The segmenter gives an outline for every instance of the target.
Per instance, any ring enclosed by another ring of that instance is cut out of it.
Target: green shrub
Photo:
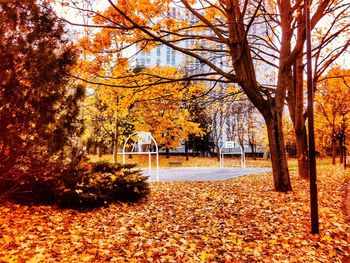
[[[111,164],[111,163],[100,162],[98,163],[86,163],[82,165],[74,170],[67,171],[63,178],[64,182],[58,192],[58,203],[64,207],[80,208],[91,207],[96,207],[109,204],[116,201],[136,201],[146,196],[149,192],[149,186],[147,181],[147,177],[142,175],[140,170],[134,169],[134,165]]]
[[[62,207],[79,209],[105,206],[118,201],[126,201],[135,202],[146,196],[150,191],[146,176],[143,176],[139,169],[135,169],[135,165],[128,165],[114,164],[105,162],[93,163],[89,163],[82,158],[65,165],[60,162],[39,163],[35,166],[31,165],[29,169],[23,171],[15,177],[9,177],[7,181],[0,180],[0,188],[17,190],[8,194],[7,199],[15,200],[16,202],[28,204],[57,204]]]

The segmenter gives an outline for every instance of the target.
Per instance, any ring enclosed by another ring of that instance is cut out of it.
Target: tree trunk
[[[220,148],[217,143],[216,148],[216,150],[217,160],[220,161]]]
[[[98,142],[97,149],[97,153],[99,157],[102,157],[102,151],[101,142]]]
[[[186,161],[189,161],[188,148],[188,143],[189,142],[185,141],[185,151]]]
[[[338,140],[339,144],[340,155],[339,159],[340,157],[339,162],[341,164],[343,164],[344,157],[343,144],[343,136],[340,136]]]
[[[114,142],[113,147],[113,162],[115,165],[118,161],[118,148],[119,132],[119,123],[118,118],[115,118],[115,129],[113,141]]]
[[[168,146],[166,149],[166,158],[170,158],[170,154]]]
[[[115,136],[114,131],[111,136],[111,140],[112,138],[111,143],[112,141],[111,148],[110,149],[112,154],[114,154],[114,145],[115,143],[114,138]]]
[[[295,129],[296,140],[297,152],[298,172],[299,177],[304,179],[308,179],[309,177],[309,172],[310,164],[309,159],[307,131],[306,133],[305,121],[300,129]]]
[[[276,191],[280,192],[284,192],[291,191],[292,189],[289,174],[286,155],[283,135],[282,124],[282,113],[273,112],[271,117],[265,119],[267,125],[269,144],[271,156],[273,172],[274,182],[274,187]]]
[[[332,165],[335,165],[336,163],[336,141],[333,137],[332,142]]]
[[[195,142],[193,142],[192,147],[192,156],[195,157]]]
[[[253,160],[256,160],[255,152],[254,148],[254,144],[252,143],[250,143],[252,154]]]

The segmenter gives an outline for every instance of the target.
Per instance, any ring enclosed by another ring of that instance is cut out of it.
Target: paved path
[[[171,168],[169,169],[159,169],[159,181],[167,182],[178,181],[208,181],[223,180],[231,178],[245,175],[269,172],[273,170],[270,168],[217,168]],[[151,181],[155,181],[156,177],[156,169],[152,169]],[[148,175],[148,169],[145,169],[143,174]]]

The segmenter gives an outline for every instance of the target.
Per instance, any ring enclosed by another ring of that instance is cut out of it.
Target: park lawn
[[[52,261],[73,262],[255,262],[346,262],[349,253],[348,220],[343,209],[346,189],[346,183],[350,176],[339,166],[318,167],[319,208],[320,216],[320,235],[310,235],[309,189],[308,183],[292,175],[293,192],[285,194],[273,192],[271,173],[241,177],[225,181],[203,182],[151,183],[152,192],[147,200],[137,204],[116,204],[109,207],[83,212],[72,210],[63,210],[48,206],[30,207],[7,203],[0,205],[0,262],[25,262],[48,262]]]

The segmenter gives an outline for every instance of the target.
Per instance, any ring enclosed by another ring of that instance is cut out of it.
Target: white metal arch
[[[245,168],[246,167],[245,162],[245,154],[241,145],[237,143],[234,141],[225,141],[220,148],[219,152],[220,160],[220,168],[224,168],[224,155],[227,154],[238,154],[235,152],[229,152],[227,153],[223,152],[223,149],[232,149],[237,148],[238,145],[240,150],[239,154],[241,155],[241,161],[240,159],[241,167],[241,168]]]
[[[159,161],[158,146],[156,141],[153,137],[150,132],[144,132],[138,131],[140,132],[135,132],[130,135],[126,140],[124,143],[122,153],[123,160],[123,164],[125,164],[125,155],[128,154],[148,154],[149,158],[149,175],[150,177],[152,172],[152,168],[151,159],[152,161],[151,155],[154,154],[156,155],[156,181],[159,181]],[[137,139],[134,143],[130,152],[125,151],[128,142],[134,135],[137,135]],[[152,141],[155,145],[156,151],[151,151],[151,147],[149,147],[149,151],[147,152],[143,152],[142,149],[142,145],[151,144]],[[150,137],[145,141],[149,143],[142,143],[143,138],[144,139],[145,135]],[[135,146],[138,143],[137,151],[135,151],[134,152]]]

